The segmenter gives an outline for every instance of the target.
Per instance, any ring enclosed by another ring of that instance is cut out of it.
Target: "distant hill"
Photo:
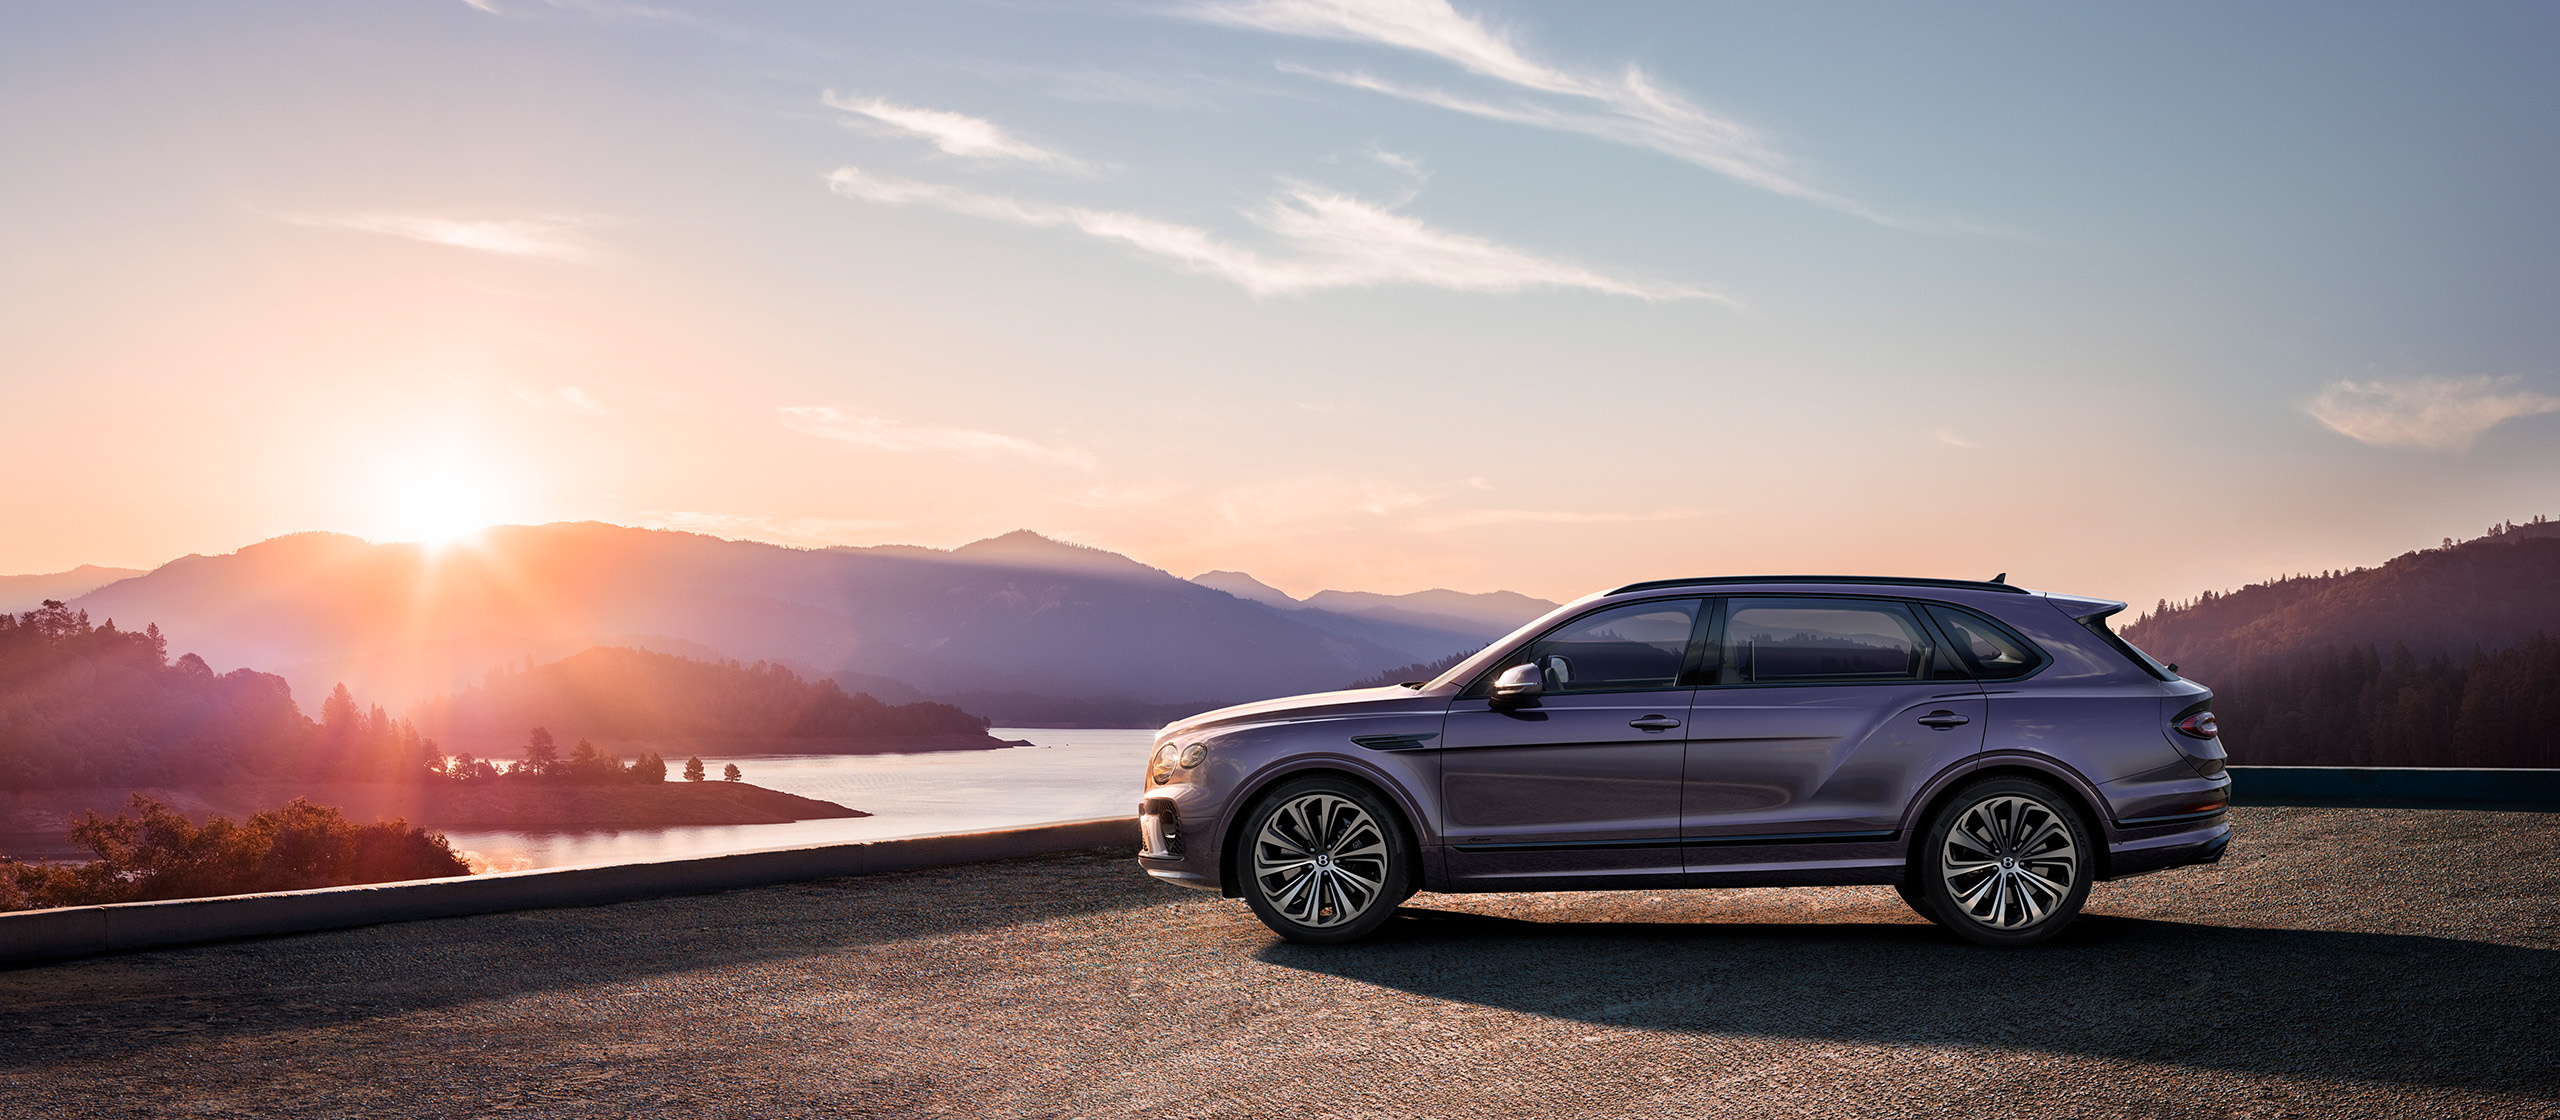
[[[1239,598],[1291,610],[1308,610],[1467,637],[1479,647],[1556,608],[1559,604],[1509,591],[1469,593],[1438,589],[1396,595],[1323,589],[1301,601],[1243,572],[1211,571],[1192,577],[1192,582],[1222,591]]]
[[[543,727],[561,742],[583,739],[669,743],[750,739],[830,742],[830,749],[876,745],[998,746],[985,735],[986,721],[952,706],[927,702],[890,705],[866,694],[847,694],[832,680],[808,681],[778,665],[707,662],[638,650],[597,646],[557,662],[520,671],[492,670],[482,684],[419,706],[410,715],[423,734],[453,747],[494,754],[522,746],[531,728]]]
[[[1261,603],[1283,609],[1299,609],[1304,605],[1301,601],[1245,573],[1221,570],[1205,572],[1190,578],[1192,582],[1224,592],[1240,599]]]
[[[1489,642],[1556,608],[1559,604],[1511,592],[1463,593],[1440,588],[1398,595],[1330,590],[1316,592],[1305,601],[1309,608],[1341,614],[1375,618],[1391,618],[1416,624],[1457,625]]]
[[[2480,538],[2409,552],[2373,568],[2288,577],[2176,604],[2163,603],[2121,631],[2129,641],[2213,689],[2233,760],[2246,764],[2366,765],[2560,766],[2560,523],[2537,520],[2498,526]]]
[[[1559,605],[1513,592],[1468,593],[1439,589],[1396,595],[1323,589],[1301,601],[1242,572],[1212,571],[1193,577],[1192,581],[1241,598],[1295,612],[1309,625],[1333,633],[1371,637],[1413,655],[1413,661],[1361,677],[1352,687],[1412,679],[1432,665],[1449,666]]]
[[[592,523],[491,528],[476,543],[439,552],[318,532],[280,537],[221,556],[190,556],[74,600],[94,616],[156,619],[173,644],[222,667],[253,666],[280,674],[306,697],[344,681],[358,694],[404,706],[481,683],[489,668],[559,659],[597,645],[785,666],[807,679],[835,676],[910,685],[915,695],[1004,694],[1059,698],[1114,697],[1144,705],[1201,706],[1335,687],[1398,666],[1482,645],[1486,624],[1450,632],[1397,619],[1276,608],[1192,583],[1116,554],[1016,532],[947,551],[906,546],[810,550]]]
[[[67,572],[26,575],[0,575],[0,612],[17,613],[36,609],[46,600],[68,601],[116,581],[146,574],[144,570],[82,565]]]

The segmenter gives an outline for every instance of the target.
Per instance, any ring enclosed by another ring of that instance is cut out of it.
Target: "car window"
[[[1989,680],[2011,679],[2033,672],[2044,660],[2040,652],[2022,638],[1995,622],[1969,611],[1938,605],[1929,605],[1929,610],[1953,644],[1956,655],[1977,678]]]
[[[1775,683],[1829,681],[1891,681],[1920,679],[1931,650],[1914,618],[1898,604],[1861,600],[1736,598],[1729,601],[1720,644],[1723,683]]]
[[[1538,640],[1526,649],[1526,660],[1541,667],[1548,692],[1565,693],[1616,691],[1672,687],[1677,683],[1687,655],[1701,601],[1693,599],[1637,603],[1606,610],[1576,620]]]

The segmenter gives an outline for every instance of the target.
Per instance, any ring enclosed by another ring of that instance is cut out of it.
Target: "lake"
[[[994,728],[996,738],[1029,741],[1034,745],[990,751],[956,751],[887,755],[704,757],[714,781],[725,764],[736,763],[745,782],[869,812],[870,817],[759,825],[691,827],[565,833],[449,832],[448,841],[480,870],[505,870],[661,860],[769,848],[948,833],[1119,815],[1135,816],[1145,760],[1157,729],[1080,729]]]

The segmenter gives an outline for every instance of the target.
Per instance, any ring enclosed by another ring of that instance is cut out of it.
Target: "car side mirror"
[[[1520,664],[1505,670],[1498,676],[1490,692],[1490,700],[1496,705],[1515,705],[1533,702],[1543,695],[1545,688],[1545,675],[1537,664]]]

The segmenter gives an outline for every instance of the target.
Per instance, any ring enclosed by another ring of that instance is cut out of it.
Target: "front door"
[[[1458,884],[1475,889],[1531,889],[1678,884],[1684,869],[1680,847],[1683,741],[1691,691],[1681,681],[1698,631],[1699,599],[1670,599],[1617,606],[1567,622],[1529,646],[1520,660],[1540,666],[1547,691],[1536,701],[1516,706],[1496,705],[1484,696],[1492,673],[1453,703],[1441,740],[1444,826],[1449,874]]]
[[[1981,751],[1987,707],[1980,687],[1939,645],[1918,614],[1905,604],[1887,600],[1739,597],[1722,602],[1706,675],[1693,700],[1686,752],[1682,818],[1693,872],[1804,862],[1893,862],[1905,808],[1924,782]]]

